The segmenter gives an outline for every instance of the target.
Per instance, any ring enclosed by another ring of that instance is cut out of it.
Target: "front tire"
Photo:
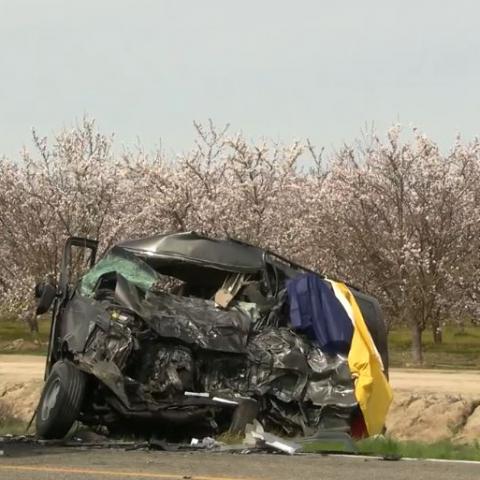
[[[87,381],[87,377],[85,373],[77,369],[71,362],[61,360],[54,364],[44,386],[37,411],[36,420],[36,430],[39,437],[46,439],[50,439],[63,438],[77,419],[79,415],[84,399]]]

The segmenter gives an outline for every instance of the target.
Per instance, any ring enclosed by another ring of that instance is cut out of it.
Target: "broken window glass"
[[[134,284],[144,291],[148,291],[153,285],[162,279],[161,275],[140,259],[122,250],[114,250],[108,254],[102,259],[85,275],[81,279],[79,286],[80,294],[84,296],[93,297],[95,289],[98,279],[107,273],[114,272],[118,273],[125,277],[128,281]]]

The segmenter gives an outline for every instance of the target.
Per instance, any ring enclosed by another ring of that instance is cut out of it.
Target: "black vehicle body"
[[[63,436],[70,422],[79,419],[85,424],[153,430],[182,425],[217,431],[227,425],[237,431],[254,417],[278,426],[287,433],[311,433],[318,429],[349,425],[358,409],[353,393],[353,383],[344,357],[326,355],[305,338],[289,329],[286,308],[285,281],[309,270],[269,251],[234,240],[216,240],[188,231],[120,243],[114,247],[96,264],[97,241],[73,237],[66,242],[57,289],[48,284],[39,290],[39,312],[45,312],[53,301],[52,322],[45,376],[46,382],[37,417],[37,429],[44,438]],[[385,326],[377,300],[351,287],[387,371],[388,356]],[[72,281],[72,251],[74,247],[88,250],[90,270],[77,282]],[[222,287],[228,298],[222,309],[213,299]],[[70,405],[69,413],[54,406],[60,402]]]

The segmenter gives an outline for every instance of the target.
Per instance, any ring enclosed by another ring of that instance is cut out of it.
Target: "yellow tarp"
[[[335,294],[346,310],[354,325],[354,331],[351,346],[348,357],[348,363],[355,380],[355,394],[364,418],[369,436],[381,433],[384,426],[389,407],[393,397],[392,391],[383,371],[382,361],[371,336],[359,307],[353,295],[346,285],[340,282],[331,281]]]

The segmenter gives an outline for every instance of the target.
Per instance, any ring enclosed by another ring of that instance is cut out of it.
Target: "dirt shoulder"
[[[45,356],[27,355],[3,354],[5,355],[0,355],[0,387],[12,383],[27,383],[33,380],[43,379],[45,364]]]
[[[416,393],[421,393],[452,394],[469,396],[473,395],[480,396],[480,371],[466,370],[434,370],[412,369],[392,369],[390,373],[390,381],[394,391],[398,391]]]

